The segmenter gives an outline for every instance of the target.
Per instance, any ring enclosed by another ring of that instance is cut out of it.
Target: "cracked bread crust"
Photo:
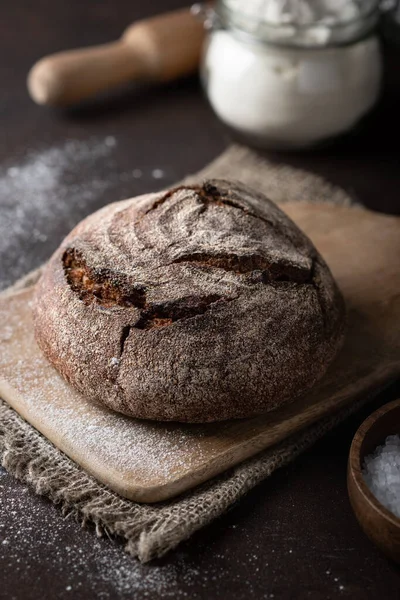
[[[36,289],[34,320],[37,341],[44,354],[66,379],[85,396],[114,410],[139,418],[188,422],[205,422],[255,416],[292,401],[307,391],[323,375],[341,344],[344,328],[344,302],[327,266],[310,241],[279,208],[262,195],[237,182],[211,180],[196,186],[186,186],[109,205],[85,219],[70,233],[50,260]]]

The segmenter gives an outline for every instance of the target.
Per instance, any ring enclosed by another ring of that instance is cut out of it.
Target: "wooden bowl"
[[[363,478],[361,470],[365,456],[373,453],[377,446],[383,444],[388,435],[400,434],[400,399],[383,406],[366,419],[355,434],[350,450],[347,479],[349,498],[356,517],[365,533],[385,554],[396,562],[400,564],[400,519],[393,514],[380,503],[369,489]]]

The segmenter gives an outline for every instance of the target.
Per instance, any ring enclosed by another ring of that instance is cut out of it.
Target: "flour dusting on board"
[[[36,359],[33,367],[34,377],[28,372],[24,361],[19,361],[14,367],[14,374],[17,378],[19,391],[23,394],[26,405],[39,413],[46,412],[46,418],[73,445],[81,446],[83,439],[87,456],[94,456],[105,465],[130,473],[134,472],[136,477],[145,481],[147,477],[166,479],[173,476],[177,469],[189,470],[202,460],[202,449],[198,439],[205,435],[198,427],[170,425],[162,423],[142,422],[108,410],[102,406],[92,405],[75,393],[44,359]],[[67,385],[70,396],[70,402],[59,403],[58,398],[62,396]],[[43,380],[47,382],[45,392],[42,387]],[[53,400],[49,404],[50,393]]]
[[[27,327],[27,322],[20,311],[30,311],[30,303],[22,296],[12,302],[19,302],[20,310],[12,314],[0,306],[0,322],[8,322],[6,335],[0,356],[0,369],[1,377],[13,382],[13,386],[23,400],[25,414],[34,414],[38,423],[46,422],[68,445],[68,449],[78,448],[81,454],[81,460],[100,463],[110,472],[117,470],[125,477],[134,477],[138,484],[146,484],[149,478],[161,486],[166,481],[203,464],[205,460],[203,442],[206,434],[201,425],[183,425],[142,421],[127,417],[87,401],[61,378],[41,354],[34,350],[36,346],[32,327]]]

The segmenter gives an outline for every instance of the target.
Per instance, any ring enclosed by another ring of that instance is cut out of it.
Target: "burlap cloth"
[[[66,512],[72,513],[83,523],[93,522],[99,535],[106,532],[125,538],[127,551],[145,561],[162,555],[221,514],[258,483],[292,460],[335,426],[368,401],[367,397],[297,434],[292,436],[279,445],[261,453],[216,478],[173,500],[155,505],[140,504],[124,499],[98,482],[49,442],[4,402],[0,400],[0,452],[3,466],[12,474],[31,485],[36,493],[47,496]],[[333,186],[316,175],[283,165],[271,163],[242,146],[232,146],[198,174],[188,177],[187,181],[209,177],[230,178],[240,180],[262,191],[275,202],[296,201],[322,201],[339,204],[354,204],[353,200],[341,189]],[[2,294],[31,285],[41,272],[38,268]]]

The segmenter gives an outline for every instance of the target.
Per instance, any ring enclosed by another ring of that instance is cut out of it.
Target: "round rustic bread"
[[[37,287],[34,317],[37,341],[45,356],[71,384],[85,396],[128,415],[147,419],[204,422],[257,415],[292,401],[311,387],[324,373],[339,347],[344,329],[344,303],[329,269],[310,241],[278,207],[262,195],[239,183],[211,179],[200,185],[186,186],[109,205],[85,219],[70,233],[50,260]]]

